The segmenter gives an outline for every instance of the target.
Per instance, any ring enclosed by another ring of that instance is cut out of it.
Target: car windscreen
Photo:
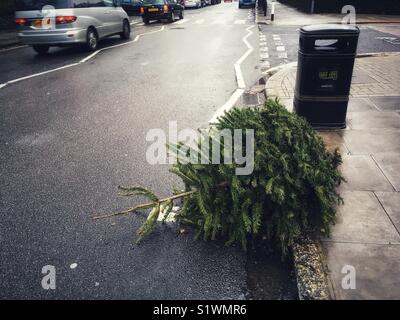
[[[145,5],[163,5],[165,2],[165,0],[143,0],[142,4]]]
[[[72,6],[72,1],[68,0],[16,0],[16,10],[19,11],[38,10],[42,10],[43,7],[48,6],[52,6],[56,9],[60,9],[71,8]]]

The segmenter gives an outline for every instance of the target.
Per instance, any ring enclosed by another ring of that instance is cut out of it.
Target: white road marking
[[[288,59],[287,58],[287,53],[285,52],[280,53],[278,54],[278,58]]]
[[[237,20],[233,22],[235,23],[233,24],[240,25],[238,24],[242,25],[246,23],[246,21],[244,20]]]
[[[278,52],[282,52],[285,51],[285,47],[283,46],[277,46],[276,49]]]
[[[248,33],[243,39],[243,41],[246,45],[248,49],[244,55],[235,63],[235,70],[237,70],[238,71],[236,75],[239,89],[245,89],[246,86],[243,77],[240,66],[247,57],[253,52],[253,48],[247,40],[253,33],[251,30],[253,26],[250,27],[245,30],[249,32]]]
[[[85,58],[76,63],[69,64],[61,67],[34,74],[9,81],[0,85],[0,89],[1,89],[10,84],[12,84],[33,78],[65,69],[77,66],[78,65],[82,64],[88,61],[94,57],[99,53],[106,50],[119,47],[124,46],[137,42],[140,38],[141,36],[148,35],[163,31],[166,28],[163,25],[160,29],[138,35],[134,38],[134,40],[123,43],[122,43],[118,45],[111,46],[100,49],[94,52]]]
[[[269,54],[267,53],[261,53],[260,56],[261,59],[265,59],[264,60],[269,58]]]
[[[200,20],[197,20],[193,23],[196,24],[202,24],[206,21],[203,19],[198,19]]]
[[[276,34],[272,35],[272,36],[274,40],[280,40],[280,38],[281,40],[280,35],[277,35]]]
[[[262,47],[261,46],[260,51],[264,52],[268,52],[269,48],[268,50],[268,47]]]
[[[72,263],[70,266],[71,269],[75,269],[78,265],[77,263]]]
[[[223,115],[225,111],[228,111],[233,107],[244,92],[246,90],[242,89],[236,89],[235,91],[229,99],[223,106],[219,108],[212,118],[210,119],[209,124],[211,124],[216,123],[219,117]]]
[[[249,33],[242,39],[248,49],[242,56],[234,65],[236,75],[237,85],[238,87],[224,105],[220,107],[210,120],[209,124],[215,123],[219,117],[223,115],[225,111],[229,111],[236,103],[245,91],[246,85],[242,73],[241,69],[241,65],[246,58],[253,52],[253,48],[247,40],[253,33],[251,30],[254,26],[250,26],[245,30]]]
[[[37,77],[54,72],[72,67],[79,65],[81,63],[75,63],[71,64],[54,69],[45,71],[40,73],[38,73],[20,78],[12,80],[0,85],[0,88],[2,88],[6,86],[7,85],[19,82],[33,78]]]
[[[184,19],[180,20],[176,22],[173,23],[175,24],[183,24],[191,20],[192,19]]]
[[[222,18],[217,18],[219,19],[215,19],[211,24],[225,24],[226,22],[226,20]]]
[[[23,48],[27,48],[29,46],[27,45],[19,45],[21,46],[10,47],[12,48],[1,49],[0,52],[1,53],[10,51],[19,49]]]
[[[258,44],[261,46],[267,46],[267,42],[263,41]]]

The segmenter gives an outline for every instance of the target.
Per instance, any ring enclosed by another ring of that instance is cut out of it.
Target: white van
[[[103,38],[113,35],[120,35],[122,39],[126,39],[130,38],[131,29],[128,15],[122,8],[119,0],[16,0],[16,9],[15,20],[19,28],[19,37],[22,43],[32,46],[35,51],[40,54],[46,54],[51,46],[63,46],[75,44],[84,44],[89,51],[95,51],[98,46],[98,41]]]

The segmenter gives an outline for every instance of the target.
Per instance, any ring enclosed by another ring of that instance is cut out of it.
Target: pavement
[[[343,157],[342,172],[347,182],[340,187],[339,191],[344,200],[344,205],[338,208],[337,221],[329,238],[321,239],[323,255],[323,262],[327,266],[332,298],[337,299],[400,299],[400,279],[397,274],[400,269],[400,131],[400,54],[379,54],[362,56],[356,59],[347,116],[347,128],[343,130],[325,131],[319,132],[330,150],[340,149]],[[293,99],[297,67],[295,63],[290,63],[268,79],[266,86],[266,96],[277,97],[292,111]],[[355,288],[342,287],[342,282],[348,271],[349,266],[355,269]]]
[[[268,0],[268,7],[266,16],[263,15],[259,7],[259,14],[256,21],[261,24],[265,24],[269,25],[272,24],[276,26],[282,25],[286,26],[291,25],[301,25],[325,23],[341,23],[345,15],[340,13],[336,14],[330,14],[314,13],[314,14],[302,12],[292,7],[279,2],[280,1],[274,1],[275,5],[274,21],[271,21],[272,4],[273,0]],[[400,17],[397,15],[364,14],[363,14],[356,14],[356,19],[355,23],[360,24],[373,24],[400,23]]]

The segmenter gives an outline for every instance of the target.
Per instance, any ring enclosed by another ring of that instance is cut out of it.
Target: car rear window
[[[164,4],[165,2],[165,0],[143,0],[142,4],[147,5],[157,5]]]
[[[16,0],[16,10],[19,11],[38,10],[42,10],[43,7],[48,5],[52,6],[56,9],[60,9],[71,8],[72,6],[72,1],[68,0]]]

